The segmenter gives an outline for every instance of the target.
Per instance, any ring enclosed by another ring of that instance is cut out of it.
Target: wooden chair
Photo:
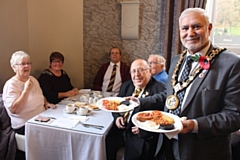
[[[118,151],[117,153],[116,160],[124,160],[124,157],[125,147],[121,147]]]

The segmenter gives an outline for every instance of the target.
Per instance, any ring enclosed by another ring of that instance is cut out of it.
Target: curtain
[[[161,0],[160,9],[160,38],[160,53],[164,53],[163,54],[166,59],[166,71],[168,71],[170,65],[171,59],[174,55],[180,54],[184,48],[183,47],[180,40],[179,35],[179,23],[178,19],[181,13],[184,9],[189,8],[197,7],[205,9],[207,0]]]

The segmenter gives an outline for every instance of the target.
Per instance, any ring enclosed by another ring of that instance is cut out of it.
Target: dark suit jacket
[[[11,127],[11,122],[6,110],[3,103],[2,97],[0,95],[0,159],[3,160],[14,160],[15,158],[16,151],[17,149],[17,145],[15,139],[15,133]]]
[[[138,137],[138,135],[133,134],[131,130],[131,127],[136,126],[132,123],[131,119],[126,127],[125,135],[126,140],[125,159],[139,159],[137,160],[144,159],[149,159],[149,157],[153,157],[155,153],[155,149],[157,144],[158,134],[156,133],[149,132],[142,130],[140,130],[140,137]],[[151,78],[149,82],[145,88],[143,93],[142,96],[144,95],[149,96],[156,94],[164,90],[166,85],[160,82],[159,82],[153,78]],[[119,95],[117,96],[122,97],[131,96],[135,89],[135,86],[134,86],[132,81],[130,80],[124,83],[123,83],[120,89]],[[140,111],[138,107],[134,109],[132,114],[130,118],[136,113]],[[116,118],[120,116],[119,114],[115,113],[114,115],[113,113],[114,119],[116,122]]]
[[[207,159],[205,160],[214,159],[230,159],[229,137],[231,132],[237,131],[240,127],[240,76],[239,72],[240,68],[240,59],[238,55],[227,51],[223,51],[213,59],[209,70],[202,71],[204,77],[197,76],[192,83],[192,85],[185,103],[184,104],[184,109],[181,113],[180,117],[185,116],[189,119],[195,119],[198,124],[198,133],[178,134],[178,142],[180,159],[198,160]],[[166,96],[162,93],[145,99],[140,99],[142,109],[150,107],[149,106],[157,108],[163,102]],[[171,95],[173,93],[173,89],[171,85],[171,79],[174,69],[179,58],[179,55],[173,58],[169,72],[169,77],[167,85],[167,95]],[[168,111],[166,107],[164,111]]]
[[[102,91],[102,87],[103,81],[104,76],[110,63],[110,62],[103,64],[100,69],[99,69],[97,74],[94,80],[93,86],[94,84],[94,90],[97,90]],[[122,83],[130,79],[131,79],[131,77],[129,71],[130,71],[130,67],[124,63],[122,62],[121,61],[120,68],[120,72]]]

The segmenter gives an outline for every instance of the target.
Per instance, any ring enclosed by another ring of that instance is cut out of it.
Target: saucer
[[[70,114],[74,114],[76,111],[75,110],[72,112],[68,112],[65,107],[63,110],[63,112]]]
[[[91,114],[91,109],[90,111],[89,109],[87,114],[80,114],[77,110],[76,112],[78,115],[83,116],[87,116]]]

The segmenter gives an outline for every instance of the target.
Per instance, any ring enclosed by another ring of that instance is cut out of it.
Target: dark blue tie
[[[187,58],[185,67],[182,73],[180,78],[180,82],[181,82],[185,81],[188,77],[189,74],[191,70],[191,65],[193,61],[191,58],[191,56],[188,56]],[[184,97],[186,89],[185,87],[184,89],[180,91],[177,94],[178,99],[179,97],[179,103],[178,107],[174,110],[170,110],[170,113],[174,114],[179,116],[181,111],[181,107]]]

